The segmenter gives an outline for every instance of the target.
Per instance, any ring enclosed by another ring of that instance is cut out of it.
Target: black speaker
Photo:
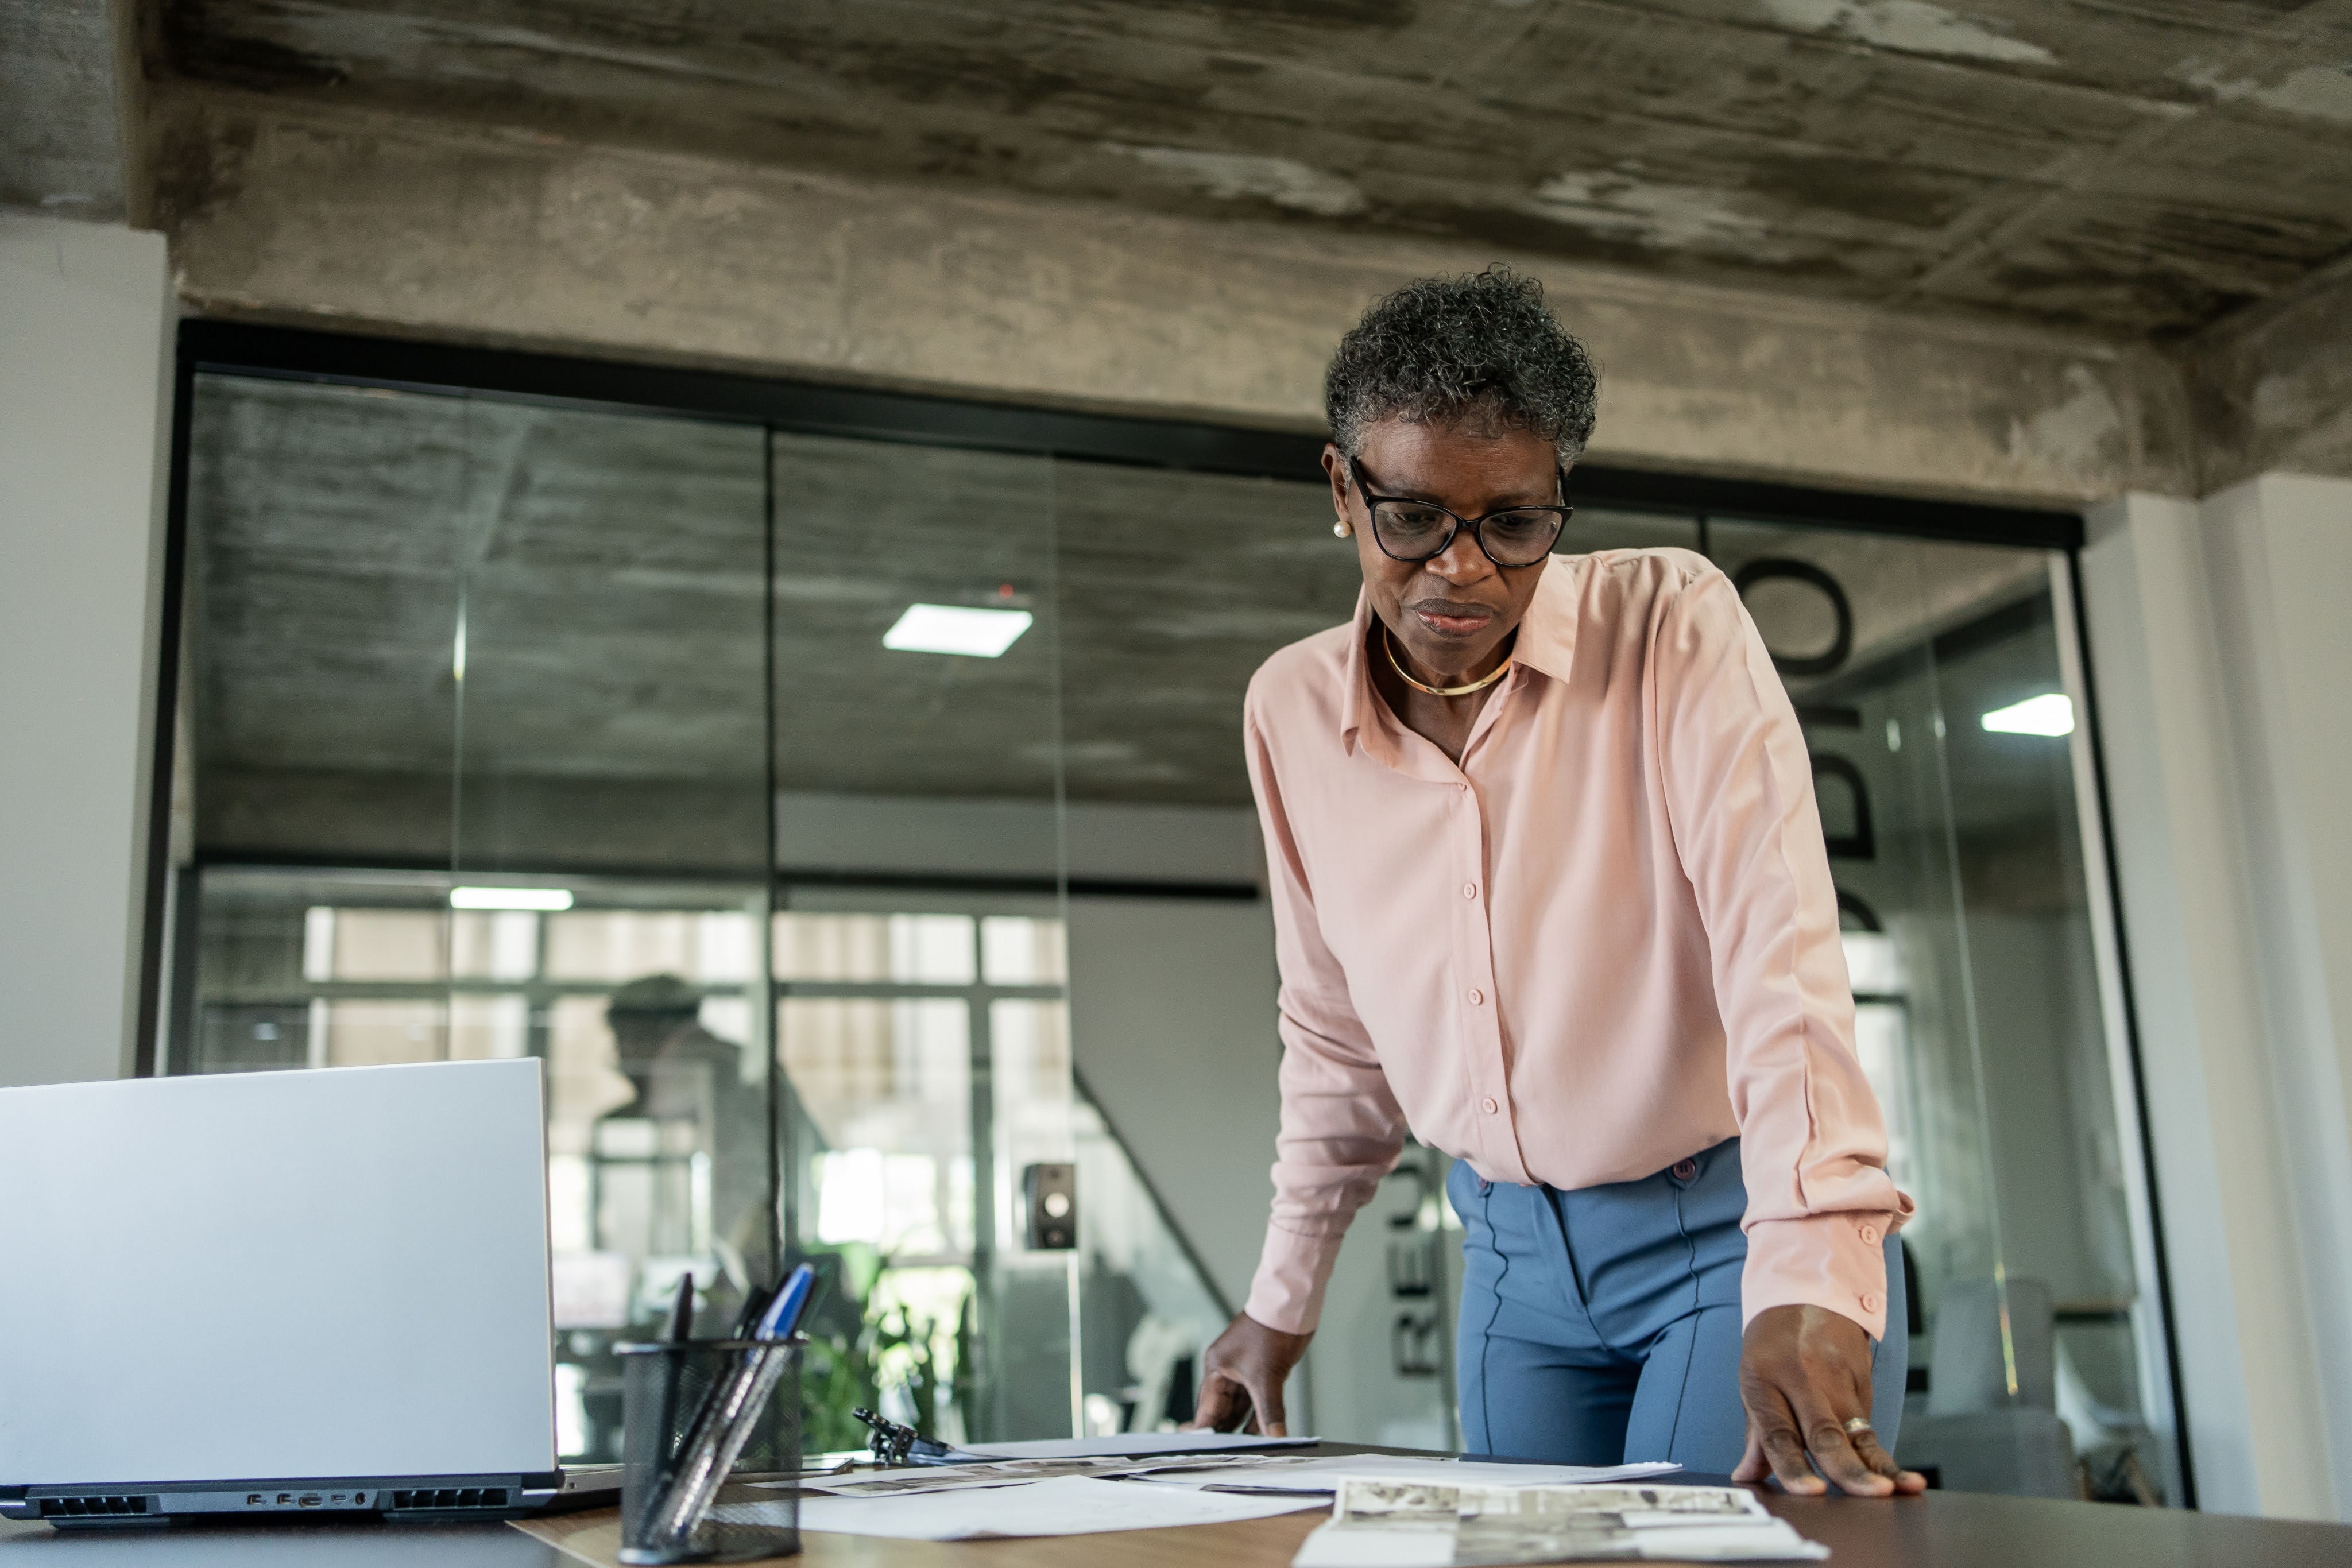
[[[1024,1168],[1024,1190],[1026,1207],[1026,1245],[1032,1250],[1070,1250],[1077,1247],[1076,1166],[1066,1163],[1035,1163]]]

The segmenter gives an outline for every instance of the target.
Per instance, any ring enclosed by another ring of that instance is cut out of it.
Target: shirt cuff
[[[1271,1222],[1267,1228],[1260,1261],[1244,1310],[1246,1315],[1265,1326],[1293,1334],[1311,1334],[1318,1324],[1325,1290],[1343,1237],[1337,1235],[1323,1237],[1291,1231]]]
[[[1885,1239],[1908,1218],[1908,1199],[1904,1212],[1843,1211],[1756,1222],[1748,1229],[1748,1252],[1742,1278],[1742,1329],[1765,1309],[1785,1305],[1813,1305],[1840,1314],[1860,1324],[1874,1342],[1885,1337],[1887,1298]]]

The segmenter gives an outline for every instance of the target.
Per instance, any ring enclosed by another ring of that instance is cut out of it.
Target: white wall
[[[2134,495],[2095,511],[2083,562],[2085,602],[2188,1418],[2200,1503],[2209,1510],[2320,1519],[2352,1518],[2352,1105],[2346,1094],[2352,1031],[2352,823],[2345,782],[2352,759],[2352,629],[2340,606],[2352,580],[2352,483],[2268,475],[2197,504]]]
[[[0,214],[0,1085],[120,1077],[131,1063],[145,892],[145,845],[174,315],[163,239],[115,226]]]
[[[1272,921],[1266,903],[1073,898],[1069,914],[1072,1037],[1077,1066],[1140,1169],[1160,1193],[1228,1301],[1239,1309],[1258,1259],[1272,1196],[1271,1173],[1278,1119],[1276,986]]]
[[[1070,901],[1068,937],[1073,1051],[1078,1069],[1139,1170],[1156,1189],[1226,1300],[1236,1310],[1245,1298],[1262,1246],[1272,1195],[1271,1168],[1279,1113],[1276,973],[1270,905],[1264,902],[1075,897]],[[1318,1416],[1304,1364],[1285,1391],[1290,1431],[1308,1432]],[[1255,816],[1237,812],[1255,835]]]

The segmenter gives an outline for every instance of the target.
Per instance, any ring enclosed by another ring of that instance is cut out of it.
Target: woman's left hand
[[[1873,1391],[1871,1342],[1860,1323],[1825,1308],[1790,1305],[1765,1309],[1751,1321],[1744,1335],[1739,1383],[1748,1421],[1748,1448],[1732,1479],[1751,1484],[1772,1475],[1789,1494],[1813,1495],[1826,1491],[1825,1477],[1847,1493],[1874,1497],[1925,1490],[1924,1477],[1900,1469],[1868,1426]],[[1858,1417],[1864,1425],[1849,1429],[1848,1423]]]

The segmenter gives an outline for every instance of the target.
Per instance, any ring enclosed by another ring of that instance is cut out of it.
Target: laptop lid
[[[0,1486],[551,1472],[556,1469],[541,1063],[520,1060],[141,1080],[0,1090],[0,1221],[11,1244],[0,1277]]]

